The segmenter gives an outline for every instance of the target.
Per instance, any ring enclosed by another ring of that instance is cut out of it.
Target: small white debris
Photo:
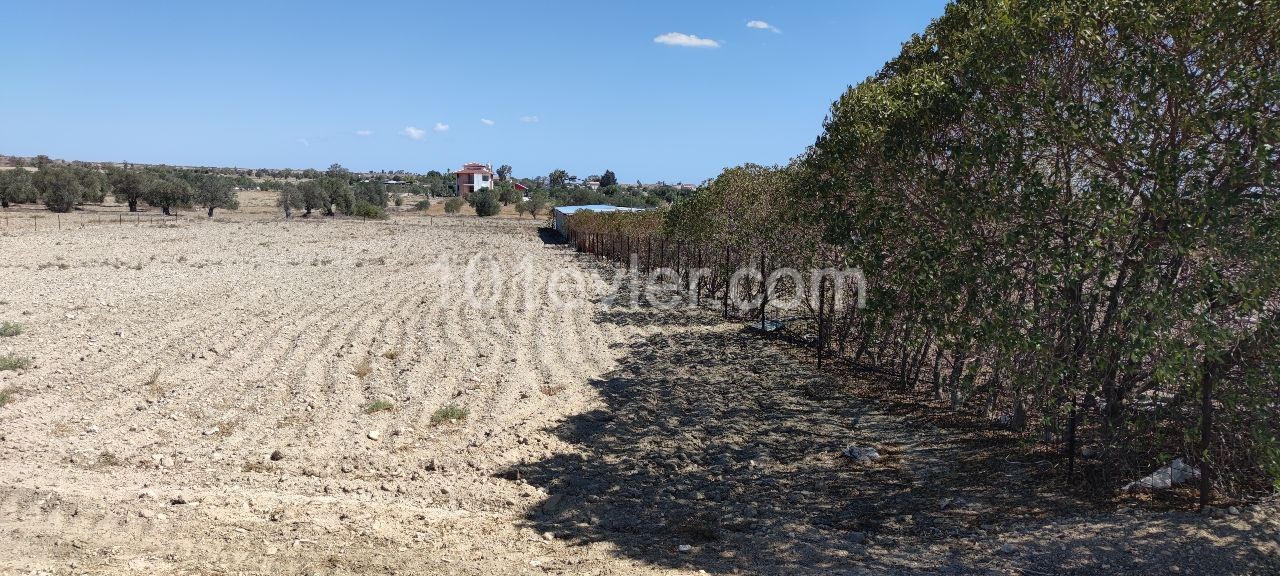
[[[381,435],[379,431],[375,430],[370,430],[367,434],[368,439],[376,441],[380,439]]]
[[[677,548],[679,552],[683,553],[687,553],[691,551],[693,547],[688,544],[680,544]]]
[[[1180,458],[1174,460],[1170,465],[1160,468],[1150,475],[1130,483],[1124,487],[1125,492],[1143,489],[1167,489],[1174,485],[1181,484],[1191,479],[1198,479],[1201,473],[1198,469],[1186,464]]]

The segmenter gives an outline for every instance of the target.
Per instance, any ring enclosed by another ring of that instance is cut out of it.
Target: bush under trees
[[[496,215],[501,211],[502,205],[498,198],[497,192],[492,189],[480,189],[468,195],[467,200],[472,206],[479,217],[486,217]]]
[[[445,212],[449,214],[455,214],[459,213],[466,202],[462,198],[454,197],[445,201],[444,206]]]

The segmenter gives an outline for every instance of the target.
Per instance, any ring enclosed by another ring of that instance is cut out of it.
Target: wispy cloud
[[[439,132],[445,132],[449,130],[449,125],[439,122],[437,122],[433,129],[434,131]]]
[[[487,118],[481,118],[480,121],[483,124],[487,126],[492,126],[496,123],[492,120]]]
[[[304,138],[298,138],[298,142],[304,146],[309,147],[310,145],[308,139]]]
[[[525,123],[539,123],[539,117],[535,115],[531,115],[529,116],[524,116],[520,118],[520,122]]]
[[[365,129],[361,129],[363,130],[358,130],[354,133],[359,136],[369,136],[373,134],[373,131]]]
[[[780,34],[781,32],[778,28],[762,20],[750,20],[746,25],[748,28],[771,31]]]
[[[695,35],[687,34],[676,32],[670,32],[658,36],[653,39],[655,43],[673,46],[704,48],[718,48],[720,45],[717,41],[709,39],[701,38]]]
[[[422,129],[411,126],[409,126],[402,130],[402,134],[414,140],[422,140],[426,135],[426,131]]]

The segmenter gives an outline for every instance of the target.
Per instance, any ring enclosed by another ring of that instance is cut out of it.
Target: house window
[[[483,182],[487,182],[490,180],[490,176],[488,175],[482,175],[482,180]]]

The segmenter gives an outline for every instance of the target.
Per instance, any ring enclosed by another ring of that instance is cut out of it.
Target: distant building
[[[464,197],[477,190],[493,188],[494,174],[490,166],[480,163],[467,163],[459,170],[455,172],[457,195]]]

